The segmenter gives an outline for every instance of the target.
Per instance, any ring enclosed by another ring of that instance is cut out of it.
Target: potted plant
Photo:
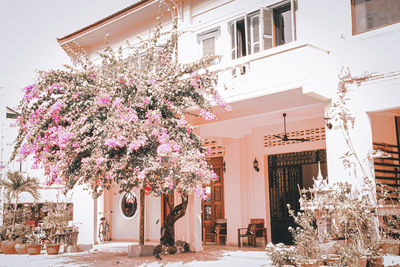
[[[14,231],[16,238],[16,242],[15,249],[17,254],[28,254],[26,242],[31,231],[31,229],[30,227],[26,225],[16,224],[14,227]]]
[[[17,171],[14,172],[8,171],[5,178],[0,178],[0,187],[4,187],[3,197],[8,200],[8,203],[15,202],[12,223],[14,226],[17,214],[18,201],[21,193],[26,192],[32,195],[32,197],[36,200],[40,198],[39,189],[39,183],[37,179],[29,177],[24,177],[21,172]]]
[[[28,242],[27,250],[29,255],[37,255],[41,253],[42,245],[42,238],[38,235],[37,235],[32,232],[30,237],[28,239],[27,244]]]
[[[15,246],[16,244],[16,237],[13,226],[7,226],[5,230],[4,240],[2,241],[2,245],[3,253],[6,254],[16,254]]]
[[[3,225],[0,225],[0,253],[3,253],[2,242],[2,241],[6,240],[6,235],[7,227]]]
[[[389,237],[384,237],[381,241],[381,246],[383,253],[383,254],[392,255],[399,255],[399,240],[394,239]]]
[[[272,262],[273,266],[295,266],[295,264],[296,260],[295,260],[297,252],[296,253],[296,248],[292,246],[286,246],[282,243],[279,243],[275,245],[271,243],[269,243],[266,247],[266,252]]]
[[[52,255],[58,254],[59,253],[60,245],[58,238],[59,233],[60,234],[65,234],[65,230],[67,226],[68,222],[67,215],[64,213],[57,211],[51,211],[43,220],[44,225],[48,230],[46,234],[46,240],[48,243],[46,244],[46,248],[47,254]]]

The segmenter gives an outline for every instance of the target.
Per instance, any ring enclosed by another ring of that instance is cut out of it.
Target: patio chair
[[[241,239],[245,237],[247,237],[248,242],[248,245],[252,244],[255,248],[256,246],[256,238],[259,237],[264,237],[265,246],[267,242],[267,234],[266,229],[264,226],[264,219],[260,219],[252,218],[251,220],[250,218],[250,223],[247,228],[239,228],[238,231],[238,245],[240,248],[241,244]]]
[[[203,242],[205,246],[207,237],[213,237],[213,238],[215,241],[216,245],[220,246],[220,239],[223,238],[224,240],[225,245],[226,244],[227,228],[227,220],[225,219],[217,219],[214,224],[213,229],[211,233],[206,233],[206,230],[204,226],[203,229]]]

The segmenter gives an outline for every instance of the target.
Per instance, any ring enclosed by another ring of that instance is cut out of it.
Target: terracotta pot
[[[384,243],[382,244],[383,254],[394,255],[399,255],[399,244]]]
[[[0,253],[3,253],[2,242],[0,240]]]
[[[326,243],[321,243],[320,246],[321,252],[324,254],[335,254],[337,252],[336,243],[337,242],[334,241]]]
[[[367,265],[367,257],[362,257],[360,258],[359,259],[359,266],[362,267],[366,267]]]
[[[6,254],[16,254],[16,252],[15,248],[16,242],[14,241],[3,241],[2,243],[3,253]]]
[[[59,252],[60,248],[60,244],[47,244],[46,246],[46,250],[48,255],[57,255]]]
[[[36,255],[40,254],[42,247],[41,243],[40,245],[28,245],[27,247],[29,256],[30,255]]]
[[[383,263],[383,257],[381,256],[371,256],[369,257],[368,258],[369,266],[374,267],[380,267],[384,266]]]
[[[299,264],[299,267],[313,267],[317,266],[316,262],[314,263],[303,263]]]
[[[336,254],[328,254],[327,257],[328,258],[324,260],[326,265],[335,266],[340,266],[340,256]]]
[[[27,245],[25,244],[17,244],[15,245],[16,253],[19,254],[28,254],[28,252]]]

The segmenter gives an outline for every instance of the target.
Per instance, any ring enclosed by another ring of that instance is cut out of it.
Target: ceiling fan
[[[286,113],[283,113],[284,123],[284,133],[283,137],[279,135],[274,135],[274,137],[281,139],[283,141],[309,141],[309,139],[299,138],[288,138],[288,136],[286,132]]]

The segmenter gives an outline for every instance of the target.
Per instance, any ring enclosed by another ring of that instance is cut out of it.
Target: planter
[[[16,242],[14,241],[3,241],[2,243],[3,253],[6,254],[16,254],[16,252],[15,248]]]
[[[3,253],[2,242],[0,240],[0,253]]]
[[[27,247],[29,256],[30,255],[36,255],[40,254],[42,247],[42,245],[40,244],[38,245],[28,245]]]
[[[399,255],[399,244],[388,243],[384,243],[382,244],[383,254],[394,255]]]
[[[383,257],[381,256],[370,256],[372,257],[368,257],[369,266],[372,267],[380,267],[384,266],[383,263]]]
[[[340,256],[336,254],[328,254],[326,259],[324,261],[326,265],[335,266],[340,266]]]
[[[28,254],[28,252],[27,245],[25,244],[17,244],[15,245],[16,253],[19,254]]]
[[[320,246],[321,252],[324,254],[335,254],[337,251],[336,245],[337,246],[335,241],[331,241],[333,242],[323,243],[321,243]]]
[[[315,260],[312,260],[308,261],[304,263],[300,263],[299,266],[300,267],[314,267],[319,266],[318,262]]]
[[[360,258],[359,259],[359,266],[362,267],[366,267],[367,265],[367,257],[362,257]]]
[[[48,255],[57,255],[59,252],[60,248],[60,244],[47,244],[46,246],[46,250]]]

